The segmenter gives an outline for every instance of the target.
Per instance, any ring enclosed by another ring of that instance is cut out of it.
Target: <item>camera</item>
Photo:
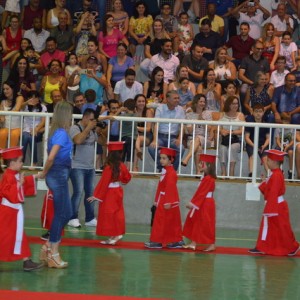
[[[102,121],[98,121],[96,125],[96,127],[98,127],[102,129],[105,129],[107,125],[106,123]]]

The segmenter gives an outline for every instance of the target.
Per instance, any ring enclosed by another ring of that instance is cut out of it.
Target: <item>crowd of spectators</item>
[[[69,101],[74,105],[74,113],[83,113],[86,108],[95,110],[95,115],[101,122],[99,133],[102,137],[97,148],[98,168],[104,164],[106,138],[113,140],[124,140],[129,153],[124,159],[133,165],[133,170],[138,171],[138,160],[143,159],[142,148],[148,146],[149,154],[157,163],[157,170],[161,169],[156,155],[161,146],[169,146],[179,151],[174,163],[175,170],[181,164],[184,168],[193,156],[198,171],[198,154],[205,148],[216,147],[216,141],[220,141],[221,176],[233,176],[238,154],[241,150],[243,127],[231,125],[236,121],[300,124],[300,2],[295,0],[279,1],[276,9],[257,0],[235,1],[193,0],[189,2],[178,0],[170,2],[161,0],[159,9],[145,1],[115,0],[111,2],[100,0],[56,1],[32,0],[15,1],[6,0],[3,5],[0,40],[0,82],[1,94],[0,111],[52,112],[56,104],[61,101]],[[28,118],[0,116],[0,148],[23,144],[25,153],[29,145],[35,145],[31,167],[38,163],[36,143],[42,140],[45,123],[44,118]],[[300,156],[299,144],[293,145],[294,140],[300,143],[300,133],[293,139],[294,131],[281,130],[270,134],[260,130],[260,156],[264,157],[263,151],[272,146],[288,152],[289,162],[288,178],[292,178],[293,159]],[[120,115],[130,118],[131,116],[197,120],[229,121],[230,125],[221,127],[181,126],[177,124],[155,124],[140,122],[133,128],[123,121],[106,120],[106,115],[115,116]],[[253,132],[245,126],[245,141],[249,162],[249,177],[252,173],[253,141]],[[300,164],[296,162],[297,175],[300,179]],[[142,83],[138,74],[149,77]],[[184,158],[185,148],[189,150]],[[143,58],[140,62],[141,50]]]

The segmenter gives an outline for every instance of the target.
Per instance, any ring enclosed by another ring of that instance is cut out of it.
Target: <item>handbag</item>
[[[225,146],[229,146],[229,143],[230,135],[225,135],[227,136],[222,136],[221,145]],[[231,135],[231,144],[238,143],[240,143],[240,140],[238,136],[236,135]]]

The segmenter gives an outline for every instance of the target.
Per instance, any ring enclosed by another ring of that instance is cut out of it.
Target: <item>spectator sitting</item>
[[[112,15],[114,19],[114,26],[115,28],[120,30],[124,36],[126,36],[128,32],[129,22],[129,18],[127,12],[125,11],[124,10],[121,0],[113,0],[112,3],[112,11],[109,11],[108,14]]]
[[[247,91],[244,103],[244,105],[249,114],[253,114],[253,107],[258,103],[263,105],[264,107],[264,111],[265,117],[268,122],[270,121],[269,115],[271,112],[271,100],[273,93],[273,87],[269,85],[266,74],[262,72],[258,72],[256,75],[255,80],[252,86],[249,87]]]
[[[161,51],[160,53],[153,56],[152,56],[149,67],[150,74],[156,66],[160,66],[164,71],[164,80],[166,83],[173,82],[176,69],[179,64],[179,60],[176,56],[172,54],[172,44],[171,40],[166,39],[162,40]]]
[[[120,41],[128,45],[128,41],[126,37],[124,36],[120,30],[115,28],[113,20],[114,20],[112,15],[106,14],[104,20],[104,25],[102,30],[99,34],[98,41],[99,39],[99,51],[108,59],[109,59],[117,55],[117,47]]]
[[[300,86],[300,56],[297,56],[296,59],[296,71],[295,69],[292,73],[296,76],[296,85],[299,86]]]
[[[179,81],[180,86],[177,90],[178,94],[180,98],[179,105],[183,107],[185,109],[189,106],[190,106],[192,100],[194,96],[194,95],[189,88],[189,82],[188,78],[182,77],[184,78],[180,78]]]
[[[134,161],[133,170],[138,173],[138,158],[142,160],[143,158],[143,154],[141,149],[144,145],[147,146],[151,143],[153,138],[152,127],[152,123],[148,122],[147,123],[143,122],[138,122],[137,125],[137,132],[138,134],[136,139]],[[154,116],[154,111],[151,109],[147,108],[147,101],[145,96],[141,94],[137,94],[135,98],[135,112],[136,110],[135,116],[138,117],[149,118],[153,118]]]
[[[283,56],[278,56],[278,57],[275,64],[275,70],[271,73],[270,84],[275,88],[284,85],[285,80],[285,76],[290,72],[285,68],[286,62],[286,58]],[[295,74],[294,71],[293,74]]]
[[[160,147],[167,147],[169,144],[169,147],[176,150],[177,154],[173,165],[175,170],[177,170],[179,165],[179,154],[180,152],[182,157],[184,154],[184,149],[182,143],[182,138],[183,132],[181,131],[181,127],[179,123],[175,123],[171,124],[167,123],[158,123],[154,125],[153,134],[153,142],[149,145],[148,150],[153,160],[155,160],[155,157],[159,157],[157,152]],[[185,119],[185,114],[183,108],[177,104],[179,104],[179,97],[178,92],[173,90],[174,91],[168,91],[167,96],[167,104],[162,104],[156,109],[155,114],[155,118],[162,118],[175,119],[179,120],[181,119]],[[159,159],[157,159],[157,168],[160,172],[162,168],[160,164]]]
[[[48,70],[47,67],[48,67],[51,61],[55,59],[60,61],[62,65],[61,64],[62,69],[61,72],[64,68],[65,58],[65,53],[57,48],[57,43],[56,39],[50,36],[46,39],[46,46],[45,50],[46,50],[41,56],[41,60],[43,67],[44,68],[40,71],[43,75],[44,74],[49,71]]]
[[[211,29],[215,32],[219,33],[219,34],[222,38],[224,35],[224,22],[223,18],[217,15],[216,14],[216,4],[214,3],[208,3],[207,6],[207,15],[200,19],[199,23],[199,27],[201,27],[201,24],[204,19],[209,19],[211,23]]]
[[[114,92],[115,96],[114,98],[122,103],[126,101],[128,99],[133,99],[137,94],[141,94],[143,91],[143,87],[141,83],[137,81],[135,81],[136,73],[134,70],[129,68],[125,72],[125,78],[117,82],[115,86]]]
[[[178,49],[181,54],[181,55],[190,54],[190,49],[193,42],[194,36],[193,26],[188,21],[188,15],[186,12],[182,12],[179,16],[178,33],[179,31],[178,39],[179,37],[179,45]]]
[[[209,68],[213,69],[216,75],[216,81],[221,84],[223,90],[228,81],[235,81],[237,78],[237,71],[235,66],[232,62],[227,59],[228,57],[227,49],[224,47],[222,47],[216,50],[214,62],[209,64]]]
[[[61,90],[52,90],[50,93],[50,95],[51,103],[50,103],[46,105],[47,111],[49,113],[53,113],[54,111],[54,109],[57,103],[64,100],[62,95],[60,91]],[[81,112],[80,113],[81,115]]]
[[[157,16],[156,15],[156,19],[162,20],[164,28],[166,31],[173,44],[173,51],[176,55],[178,51],[179,41],[177,30],[178,32],[178,23],[176,17],[171,14],[171,5],[168,3],[162,3],[161,6],[161,14]]]
[[[53,28],[59,24],[59,13],[62,12],[66,13],[67,15],[67,24],[71,26],[72,20],[71,16],[69,12],[65,7],[65,3],[66,4],[64,0],[55,0],[55,4],[56,6],[48,11],[47,14],[47,27],[48,29],[52,29]]]
[[[31,150],[33,159],[31,161],[31,154],[30,156],[31,168],[37,166],[38,160],[38,154],[37,143],[42,141],[45,128],[45,117],[35,116],[24,117],[22,137],[23,155],[25,161],[28,144]],[[27,96],[27,100],[23,104],[23,110],[26,112],[41,112],[43,113],[48,112],[46,108],[40,101],[40,94],[36,91],[30,91]]]
[[[295,130],[290,128],[276,128],[275,132],[274,136],[275,134],[276,149],[286,152],[288,156],[289,162],[288,179],[293,179],[293,171],[292,173],[293,167],[293,158],[294,160],[293,152],[294,138],[294,134]],[[282,113],[281,118],[283,124],[290,124],[291,119],[289,115],[283,114]]]
[[[73,95],[73,104],[74,102],[73,114],[81,114],[82,108],[85,103],[86,103],[86,98],[85,100],[84,94],[79,91]]]
[[[79,81],[80,90],[83,94],[86,90],[91,89],[93,89],[96,93],[96,100],[95,104],[99,104],[102,105],[103,103],[103,96],[104,92],[107,88],[107,82],[106,77],[102,72],[98,71],[98,59],[94,56],[90,56],[87,60],[87,67],[86,72],[80,72],[80,83]],[[69,78],[68,85],[70,86],[74,86],[78,84],[75,79],[78,74],[79,74],[79,70],[75,70]]]
[[[225,87],[224,88],[225,93],[221,96],[220,109],[221,113],[222,112],[224,108],[224,104],[227,98],[231,96],[235,96],[235,97],[239,98],[238,88],[237,87],[236,83],[232,81],[228,81]]]
[[[259,39],[263,44],[264,49],[262,53],[262,56],[268,59],[268,61],[270,64],[270,69],[272,72],[275,68],[275,63],[278,57],[279,53],[280,46],[280,42],[279,38],[275,35],[275,29],[273,24],[271,23],[266,23],[263,28],[262,35],[263,36]]]
[[[151,30],[151,26],[153,22],[153,19],[151,15],[148,15],[147,5],[142,1],[138,1],[135,3],[135,7],[133,15],[130,19],[129,24],[129,33],[130,37],[129,40],[130,44],[129,46],[129,50],[133,58],[135,56],[136,48],[137,45],[143,45],[143,44],[150,34]]]
[[[292,41],[292,36],[290,32],[287,31],[283,33],[281,42],[279,54],[286,57],[286,66],[290,71],[294,71],[296,68],[296,64],[295,59],[297,55],[297,47],[296,43]]]
[[[80,68],[78,64],[78,59],[75,53],[73,52],[69,52],[66,59],[65,76],[67,82],[74,71],[79,70],[80,70]],[[78,74],[74,79],[74,84],[77,84],[74,86],[68,86],[67,89],[67,93],[66,100],[72,103],[73,101],[73,96],[79,89],[80,76]]]
[[[194,159],[196,170],[196,174],[200,174],[201,166],[199,163],[199,157],[198,153],[202,153],[203,149],[207,149],[207,148],[212,146],[214,139],[214,133],[213,126],[208,126],[207,132],[210,136],[206,136],[206,125],[198,123],[194,126],[190,124],[186,125],[188,153],[185,158],[181,161],[181,165],[185,167],[187,166],[189,161],[194,154]],[[189,120],[199,120],[212,121],[212,115],[210,111],[206,110],[206,98],[204,94],[197,94],[193,99],[190,110],[187,110],[186,117]]]
[[[55,90],[59,90],[64,98],[65,98],[67,85],[65,77],[60,75],[62,71],[62,62],[56,59],[54,59],[48,64],[49,74],[44,76],[41,83],[40,90],[40,94],[42,95],[43,99],[46,104],[51,104],[52,102],[50,95],[51,91]]]
[[[204,49],[198,44],[194,42],[192,45],[190,50],[191,54],[185,55],[182,61],[182,65],[186,66],[187,70],[188,70],[188,74],[190,81],[196,84],[198,84],[202,81],[204,72],[208,67],[208,61],[203,57],[203,53]]]
[[[39,71],[42,67],[42,64],[40,58],[40,56],[35,50],[32,46],[28,46],[26,49],[24,56],[27,58],[29,65],[30,72],[33,76],[35,81],[37,82],[38,80],[38,69]]]
[[[266,174],[268,170],[267,161],[267,154],[264,150],[268,150],[270,142],[269,139],[269,128],[265,128],[261,127],[263,128],[259,128],[258,149],[258,154],[260,158],[266,172]],[[248,160],[249,172],[248,177],[252,177],[253,165],[253,158],[254,136],[254,127],[245,127],[245,134],[246,150],[248,155],[249,161]],[[265,123],[264,112],[264,106],[258,103],[253,106],[253,114],[246,116],[246,122]]]
[[[131,162],[133,162],[133,160],[135,153],[135,147],[137,136],[137,125],[131,121],[122,121],[122,125],[121,140],[125,142],[124,147],[123,153],[123,157],[122,159],[125,163],[128,169],[131,170]],[[135,116],[135,100],[133,99],[128,99],[123,103],[123,107],[121,109],[121,116],[130,118]]]
[[[261,32],[261,24],[267,19],[271,16],[270,12],[262,6],[258,0],[253,1],[246,0],[232,10],[231,13],[236,19],[238,19],[240,24],[244,22],[246,22],[250,24],[250,30],[249,35],[255,40],[260,38]],[[246,13],[241,12],[241,10],[246,4]]]
[[[90,37],[96,37],[97,33],[94,15],[90,12],[86,12],[81,14],[80,19],[77,25],[74,30],[76,45],[75,52],[77,56],[89,55],[88,54],[88,46],[87,48],[88,41]],[[88,0],[84,0],[85,3]]]
[[[97,58],[98,65],[97,68],[98,71],[104,73],[102,74],[106,74],[107,70],[107,60],[105,56],[99,52],[98,47],[98,42],[96,36],[92,36],[88,38],[87,49],[88,54],[86,55],[81,55],[79,58],[79,64],[82,69],[86,69],[87,67],[87,61],[91,55]]]
[[[166,94],[168,89],[168,84],[164,82],[163,77],[164,79],[164,72],[162,68],[158,66],[153,69],[153,70],[151,74],[150,81],[148,81],[144,83],[143,92],[144,96],[148,99],[150,99],[147,101],[158,102],[156,103],[164,102],[166,98]]]
[[[224,113],[220,117],[219,121],[225,121],[229,123],[229,125],[224,125],[220,126],[221,141],[220,148],[220,154],[219,152],[221,167],[221,176],[227,176],[228,163],[229,165],[229,176],[234,176],[236,162],[238,161],[238,157],[241,150],[241,142],[240,137],[244,131],[242,126],[232,125],[236,122],[241,122],[245,121],[244,113],[239,112],[239,100],[236,96],[231,96],[226,99],[224,106]]]
[[[232,56],[231,60],[235,65],[238,70],[238,68],[242,59],[245,57],[250,55],[250,52],[255,41],[252,37],[249,36],[250,27],[249,23],[243,21],[240,25],[239,30],[240,28],[240,34],[235,36],[230,37],[230,39],[226,42],[225,47],[229,49],[231,48],[232,50]]]
[[[178,90],[180,87],[179,79],[182,78],[187,78],[189,79],[189,73],[190,69],[186,66],[182,64],[177,67],[175,75],[175,80],[171,83],[169,85],[168,89],[169,91],[174,90]],[[192,93],[194,96],[196,93],[196,89],[194,83],[189,80],[189,85],[188,88]]]
[[[203,19],[200,25],[200,31],[195,37],[193,41],[202,46],[203,56],[203,57],[209,61],[211,61],[214,59],[216,50],[222,46],[222,39],[219,33],[213,31],[211,27],[211,22],[209,19],[205,18],[206,19]]]
[[[221,93],[222,89],[220,84],[216,82],[216,76],[214,70],[209,68],[209,69],[205,70],[203,77],[203,83],[199,84],[198,88],[197,89],[197,94],[203,94],[206,96],[207,108],[208,110],[216,112],[220,111],[220,109]]]
[[[161,51],[161,46],[162,42],[164,39],[168,39],[170,38],[166,31],[164,27],[163,22],[161,19],[156,19],[152,24],[152,29],[149,37],[145,40],[144,45],[144,51],[145,59],[141,62],[140,66],[141,70],[145,75],[149,75],[149,67],[151,60],[151,58],[155,55],[160,53]]]
[[[58,18],[59,24],[50,30],[50,36],[55,38],[57,42],[57,49],[58,49],[65,52],[66,55],[69,51],[73,51],[75,47],[74,48],[75,42],[75,35],[74,37],[73,27],[70,25],[68,25],[68,14],[65,12],[59,12],[58,14]]]
[[[274,15],[271,19],[271,23],[274,25],[275,29],[275,34],[277,37],[281,37],[283,33],[283,32],[288,31],[292,34],[293,33],[294,23],[293,19],[286,13],[286,5],[283,3],[279,3],[277,7],[277,14]]]
[[[32,27],[31,27],[27,30],[24,33],[24,38],[28,38],[32,43],[33,46],[35,50],[39,53],[43,52],[46,46],[46,41],[50,34],[48,30],[47,32],[42,26],[42,20],[40,17],[36,17],[30,22],[33,22]]]
[[[285,85],[279,87],[274,90],[272,101],[272,109],[276,123],[282,123],[282,115],[290,116],[291,120],[290,124],[300,124],[300,87],[296,86],[296,78],[294,74],[289,73],[285,77]]]
[[[84,94],[84,98],[86,99],[86,103],[82,106],[81,111],[82,115],[84,113],[86,109],[92,109],[95,113],[95,119],[99,119],[98,118],[101,113],[101,106],[95,104],[96,100],[96,92],[92,89],[87,89]]]
[[[21,14],[21,24],[23,25],[23,29],[25,30],[29,30],[32,26],[32,22],[34,22],[35,18],[39,18],[41,20],[41,24],[43,28],[46,28],[46,10],[40,7],[40,0],[30,0],[28,4],[24,7],[23,8]]]

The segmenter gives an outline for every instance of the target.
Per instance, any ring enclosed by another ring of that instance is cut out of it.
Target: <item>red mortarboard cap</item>
[[[200,154],[199,156],[199,160],[205,162],[211,163],[215,163],[216,161],[216,156],[214,155],[204,154]]]
[[[160,149],[160,154],[164,154],[168,156],[175,157],[177,155],[177,151],[175,149],[163,147]]]
[[[12,159],[17,158],[21,156],[23,156],[23,154],[22,147],[10,147],[12,148],[2,149],[1,151],[3,160],[4,159]]]
[[[264,151],[267,153],[268,158],[272,159],[270,160],[278,161],[282,161],[284,160],[284,156],[288,153],[279,150],[273,149],[268,150]]]
[[[107,144],[108,150],[109,151],[118,151],[123,150],[124,144],[126,142],[110,142]]]

